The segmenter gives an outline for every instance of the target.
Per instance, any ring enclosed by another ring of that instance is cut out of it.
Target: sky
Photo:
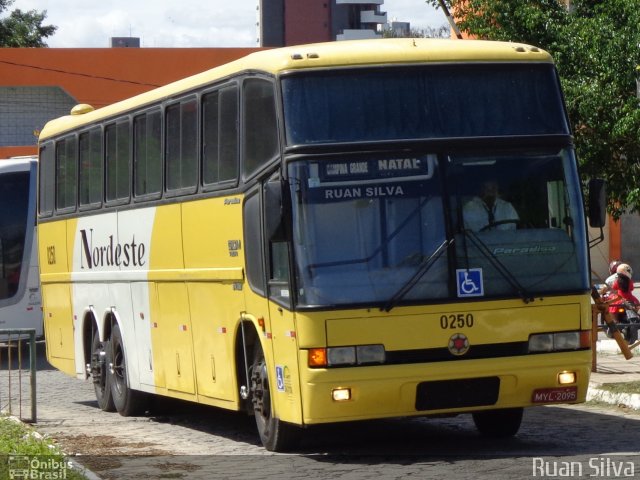
[[[47,15],[43,24],[58,26],[56,34],[44,40],[50,48],[105,48],[110,46],[110,37],[140,37],[142,47],[179,47],[183,48],[204,47],[257,47],[257,0],[115,0],[97,1],[75,0],[15,0],[4,15],[15,9],[45,11]],[[380,9],[387,14],[387,20],[408,21],[413,28],[437,27],[447,23],[442,11],[436,11],[422,0],[386,0]]]

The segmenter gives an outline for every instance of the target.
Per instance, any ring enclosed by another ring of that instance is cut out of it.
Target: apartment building
[[[260,0],[258,20],[259,44],[265,47],[274,47],[326,41],[376,38],[380,36],[379,27],[387,23],[387,13],[380,10],[385,0]]]

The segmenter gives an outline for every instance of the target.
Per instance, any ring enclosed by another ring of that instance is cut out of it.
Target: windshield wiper
[[[517,292],[525,304],[534,301],[533,296],[525,290],[525,288],[519,283],[517,279],[499,260],[481,239],[471,230],[464,229],[463,232],[466,238],[469,238],[473,244],[477,247],[478,251],[485,257],[498,272]]]
[[[384,306],[379,309],[382,311],[389,312],[407,294],[436,262],[441,255],[454,241],[453,239],[449,240],[444,240],[438,247],[429,257],[422,260],[417,270],[388,301]]]

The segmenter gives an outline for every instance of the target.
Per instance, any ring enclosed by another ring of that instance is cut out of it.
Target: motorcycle
[[[628,301],[624,300],[610,304],[609,312],[611,313],[616,324],[613,328],[616,328],[620,332],[629,345],[638,340],[638,330],[640,327],[640,315],[638,312],[638,307]],[[613,329],[609,325],[605,325],[605,333],[609,338],[613,338]]]

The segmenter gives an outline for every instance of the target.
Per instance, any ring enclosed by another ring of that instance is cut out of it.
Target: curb
[[[590,385],[587,394],[586,401],[598,401],[614,405],[622,406],[636,410],[640,410],[640,394],[633,393],[633,394],[621,392],[620,393],[616,393]]]
[[[616,354],[621,354],[621,351],[615,339],[598,339],[596,345],[596,350],[598,353],[602,353],[609,354],[607,353]]]
[[[602,383],[598,382],[590,382],[586,399],[588,401],[597,401],[613,405],[621,406],[635,410],[640,410],[640,393],[613,392],[602,388]],[[621,351],[615,339],[602,338],[597,340],[596,349],[597,353],[609,356],[621,355]],[[636,356],[639,352],[634,352]],[[615,384],[620,382],[611,382]]]

